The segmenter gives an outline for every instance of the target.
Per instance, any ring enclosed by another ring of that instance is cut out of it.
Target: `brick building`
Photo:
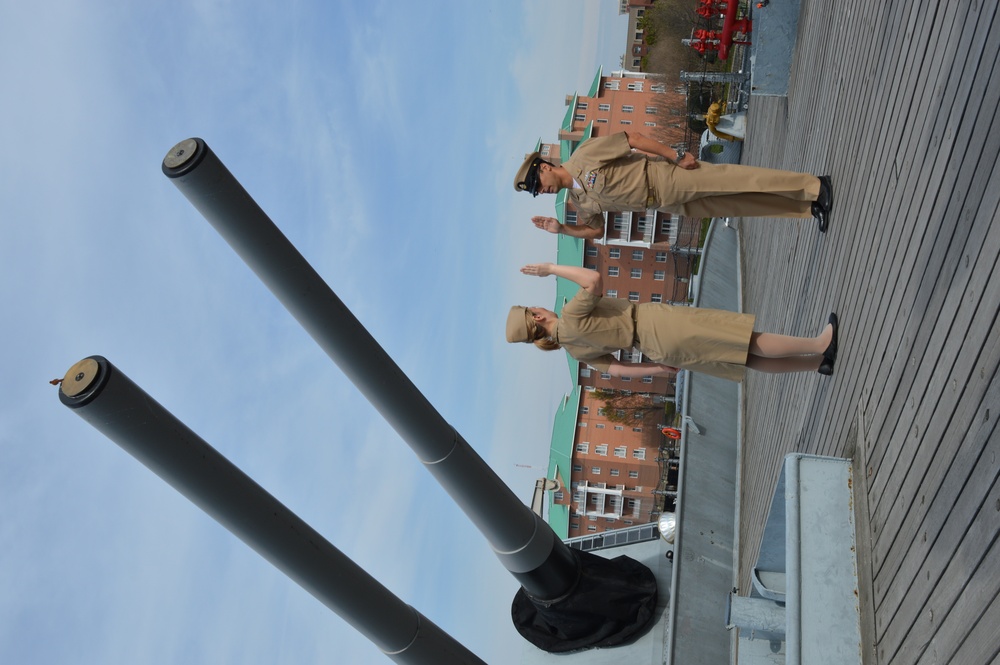
[[[648,50],[648,46],[644,40],[644,30],[638,26],[639,19],[645,15],[646,10],[652,6],[654,0],[620,0],[619,15],[629,15],[626,36],[626,46],[623,57],[622,65],[636,71],[641,70],[641,60]]]
[[[674,396],[673,377],[614,378],[566,355],[574,390],[564,398],[554,422],[547,477],[558,481],[559,488],[548,495],[549,523],[559,536],[572,537],[655,521],[671,463],[662,448],[663,405]],[[645,211],[608,213],[604,236],[590,241],[559,235],[556,263],[590,268],[601,272],[606,296],[624,298],[637,303],[652,302],[686,305],[694,259],[698,255],[701,220],[685,218],[651,208]],[[550,163],[561,164],[585,139],[632,129],[669,143],[672,129],[677,143],[684,145],[683,110],[686,106],[683,93],[670,89],[645,74],[621,71],[606,77],[600,69],[586,95],[567,95],[567,109],[556,142],[537,144],[536,148]],[[648,394],[651,407],[643,418],[614,422],[607,417],[605,403],[595,397],[596,390]],[[565,190],[556,196],[556,217],[564,224],[576,224],[577,212],[566,201]],[[574,283],[558,278],[555,310],[558,314],[579,288]],[[627,349],[618,354],[621,361],[642,362],[639,350]]]

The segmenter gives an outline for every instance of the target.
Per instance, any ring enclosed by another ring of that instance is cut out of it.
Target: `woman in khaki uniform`
[[[522,274],[541,276],[555,275],[577,283],[582,288],[563,309],[561,317],[544,308],[512,307],[507,320],[506,335],[508,343],[531,342],[544,350],[563,348],[574,358],[617,377],[657,376],[683,368],[741,382],[746,368],[773,373],[816,371],[826,375],[832,374],[837,352],[837,316],[831,313],[829,323],[819,336],[806,338],[754,332],[754,315],[655,303],[635,304],[627,300],[603,297],[601,273],[585,268],[543,263],[522,267]],[[638,347],[653,363],[622,363],[611,356],[616,350]]]

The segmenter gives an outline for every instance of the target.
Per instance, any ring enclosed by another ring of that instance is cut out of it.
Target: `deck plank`
[[[1000,17],[997,3],[978,0],[932,3],[803,0],[788,98],[751,98],[744,162],[834,175],[836,200],[830,231],[824,236],[808,221],[741,219],[744,310],[757,314],[758,330],[801,335],[817,333],[830,310],[841,314],[843,351],[835,376],[747,374],[740,487],[739,588],[745,594],[774,486],[785,454],[794,451],[842,456],[860,455],[871,548],[876,645],[880,663],[950,662],[985,663],[999,658],[1000,634],[992,628],[1000,617],[1000,429],[1000,265]]]

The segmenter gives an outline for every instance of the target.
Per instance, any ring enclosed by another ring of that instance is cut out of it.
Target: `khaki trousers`
[[[820,185],[818,177],[808,174],[752,166],[699,163],[699,168],[692,170],[681,169],[669,161],[648,163],[647,175],[651,198],[655,207],[692,217],[771,217],[812,218],[811,204],[819,197]]]

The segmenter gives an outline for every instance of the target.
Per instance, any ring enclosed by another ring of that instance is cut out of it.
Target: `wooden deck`
[[[758,314],[757,329],[801,335],[817,333],[832,310],[841,316],[841,350],[835,377],[750,375],[746,380],[741,502],[739,586],[746,594],[766,512],[784,453],[795,451],[858,458],[862,514],[867,511],[862,574],[870,573],[874,642],[873,663],[978,663],[996,662],[1000,653],[1000,433],[995,429],[1000,416],[1000,328],[997,315],[1000,308],[1000,226],[998,222],[1000,125],[1000,19],[996,0],[845,1],[804,0],[788,98],[753,98],[744,162],[833,175],[835,201],[830,231],[819,235],[814,223],[767,220],[742,220],[744,310]]]

